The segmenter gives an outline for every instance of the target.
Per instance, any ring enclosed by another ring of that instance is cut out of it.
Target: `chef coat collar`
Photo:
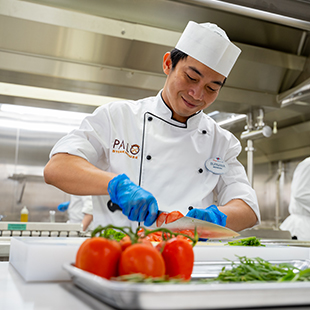
[[[175,126],[184,128],[191,129],[197,128],[200,121],[203,115],[202,116],[203,111],[199,111],[195,114],[189,117],[185,123],[180,122],[174,119],[173,118],[173,113],[169,106],[166,104],[162,96],[162,91],[164,90],[161,90],[157,95],[157,103],[158,101],[157,107],[159,114],[159,116],[169,123]]]

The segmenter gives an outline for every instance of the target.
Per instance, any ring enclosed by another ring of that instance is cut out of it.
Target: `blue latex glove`
[[[135,184],[124,174],[119,175],[111,180],[108,185],[108,191],[112,202],[116,204],[121,208],[123,213],[132,221],[144,222],[144,226],[149,226],[153,224],[157,218],[158,208],[157,202],[154,196],[139,186]]]
[[[68,209],[70,202],[71,201],[66,201],[68,202],[64,202],[58,205],[57,209],[62,212],[64,212]]]
[[[186,216],[191,217],[198,219],[199,219],[223,226],[227,225],[226,224],[227,215],[226,215],[220,211],[219,210],[215,205],[212,205],[205,209],[197,209],[195,208],[189,211],[186,215]]]

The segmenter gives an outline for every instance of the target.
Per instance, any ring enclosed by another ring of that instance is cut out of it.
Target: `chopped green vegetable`
[[[260,239],[259,239],[256,237],[247,237],[249,238],[240,239],[233,241],[228,242],[228,245],[235,246],[266,246],[262,244],[261,245]]]
[[[118,241],[122,240],[126,235],[126,234],[119,231],[117,231],[111,228],[107,228],[109,229],[104,230],[103,234],[101,236],[105,238],[112,239]]]
[[[232,265],[232,269],[228,269],[224,266],[217,277],[212,279],[204,279],[200,281],[207,282],[245,282],[256,281],[267,282],[272,281],[281,282],[288,281],[292,282],[299,281],[310,281],[310,268],[302,270],[290,264],[286,263],[275,265],[261,258],[255,258],[251,259],[244,256],[241,257],[237,256],[239,259],[239,263],[231,261]]]

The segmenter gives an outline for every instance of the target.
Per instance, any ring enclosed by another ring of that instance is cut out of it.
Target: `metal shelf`
[[[0,237],[3,236],[7,237],[10,236],[60,236],[65,234],[66,237],[68,237],[74,233],[75,237],[78,236],[85,236],[85,232],[83,232],[82,225],[81,223],[63,223],[41,222],[0,222]]]

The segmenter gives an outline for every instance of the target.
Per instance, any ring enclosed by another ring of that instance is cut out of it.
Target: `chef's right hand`
[[[58,205],[57,209],[62,212],[64,212],[68,209],[70,202],[71,201],[66,201],[68,202],[64,202]]]
[[[135,184],[124,174],[119,175],[111,180],[108,185],[108,191],[112,202],[118,205],[122,210],[123,214],[127,216],[130,220],[135,221],[144,222],[144,226],[149,226],[153,224],[157,218],[158,208],[157,202],[154,196],[139,186]]]

